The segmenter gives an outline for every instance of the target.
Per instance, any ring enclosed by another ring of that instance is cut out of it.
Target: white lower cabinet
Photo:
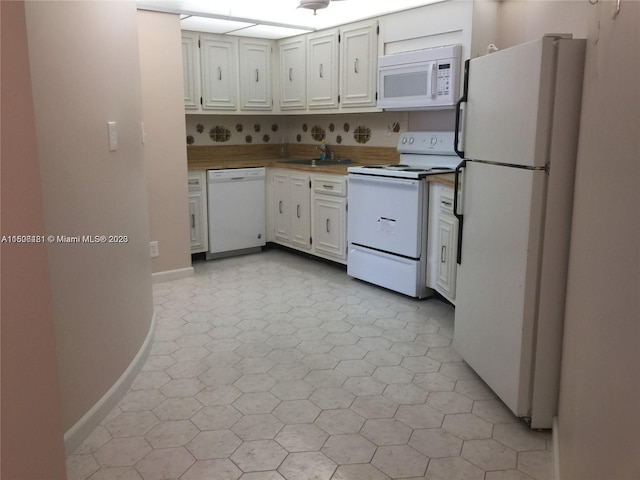
[[[191,253],[200,253],[208,251],[208,230],[207,207],[206,171],[188,171],[189,201],[189,221],[190,231]]]
[[[455,305],[457,257],[457,244],[458,222],[453,213],[453,207],[454,191],[452,187],[437,183],[430,183],[429,233],[427,286],[433,288],[450,302]]]
[[[294,172],[287,170],[273,170],[270,175],[271,179],[270,186],[272,190],[271,210],[273,237],[274,242],[300,249],[309,250],[311,246],[311,218],[310,195],[310,175],[303,172]]]
[[[311,212],[309,190],[309,174],[290,173],[289,187],[291,211],[291,231],[290,240],[291,244],[297,248],[308,250],[311,246]]]
[[[271,169],[268,196],[270,204],[268,219],[269,240],[273,242],[341,263],[346,263],[346,207],[347,203],[346,192],[347,184],[345,175],[332,175],[312,174],[288,169]]]
[[[346,194],[347,185],[345,176],[339,175],[312,175],[312,182],[313,226],[312,233],[314,254],[342,263],[346,263],[347,255],[347,246],[346,239],[347,221],[346,217],[347,209],[347,201]]]

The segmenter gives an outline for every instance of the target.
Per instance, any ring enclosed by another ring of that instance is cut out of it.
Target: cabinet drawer
[[[314,193],[339,196],[344,197],[347,193],[347,185],[346,176],[322,176],[314,175],[312,179],[312,186]]]
[[[439,206],[441,213],[447,213],[453,215],[454,194],[454,190],[450,187],[442,186],[440,193]]]
[[[189,172],[188,179],[188,185],[189,191],[199,191],[203,190],[206,186],[206,176],[203,172],[199,172],[193,173]]]

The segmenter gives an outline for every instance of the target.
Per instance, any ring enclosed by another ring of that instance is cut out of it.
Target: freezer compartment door
[[[464,172],[463,195],[464,224],[461,263],[458,267],[454,332],[454,348],[517,416],[530,416],[530,390],[537,306],[538,276],[546,175],[544,171],[533,171],[468,161]]]
[[[359,175],[348,175],[348,238],[349,242],[412,258],[419,258],[426,242],[422,232],[423,220],[426,215],[425,198],[425,181],[416,180]]]
[[[463,119],[462,139],[465,158],[529,166],[544,166],[546,162],[550,120],[553,110],[553,88],[555,75],[554,48],[554,38],[544,38],[503,50],[471,60],[468,70],[468,87]]]
[[[363,247],[350,244],[348,251],[348,259],[347,274],[352,277],[414,297],[422,298],[427,295],[426,280],[423,276],[424,269],[418,261],[397,256]]]

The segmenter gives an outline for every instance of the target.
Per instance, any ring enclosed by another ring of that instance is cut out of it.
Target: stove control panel
[[[401,153],[427,154],[436,155],[456,155],[454,148],[454,132],[405,132],[401,133],[397,149]]]

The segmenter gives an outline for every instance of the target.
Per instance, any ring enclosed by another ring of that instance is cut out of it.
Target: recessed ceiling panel
[[[212,33],[217,33],[222,34],[252,26],[255,24],[227,20],[223,20],[212,18],[191,16],[191,17],[181,20],[181,28],[184,30],[189,30]]]
[[[254,26],[235,31],[229,32],[232,35],[270,39],[277,39],[289,37],[302,34],[309,33],[310,30],[306,30],[271,26],[265,25],[254,25]]]
[[[190,15],[193,16],[182,22],[182,29],[219,33],[233,32],[239,35],[254,36],[254,34],[237,32],[240,28],[258,24],[275,28],[266,30],[263,38],[281,38],[292,35],[289,28],[298,29],[302,32],[312,30],[317,30],[342,25],[399,11],[448,0],[331,0],[328,6],[316,11],[306,8],[299,8],[301,0],[137,0],[138,8]],[[216,21],[195,20],[203,17],[216,17]],[[285,27],[280,36],[276,37],[279,27]]]

